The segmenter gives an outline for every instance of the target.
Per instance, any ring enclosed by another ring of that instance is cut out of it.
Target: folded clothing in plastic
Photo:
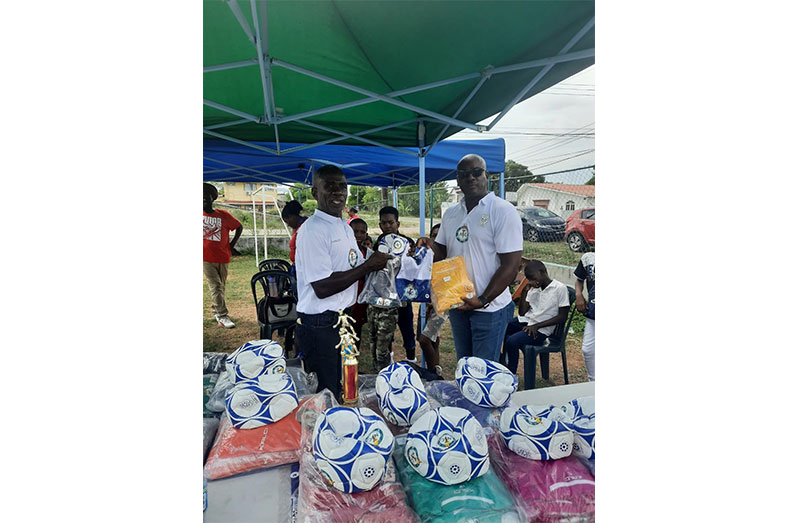
[[[203,374],[203,416],[209,417],[218,416],[218,414],[208,409],[206,405],[215,386],[220,375],[211,373],[209,374]]]
[[[463,303],[460,297],[475,297],[474,283],[469,280],[464,257],[458,256],[433,263],[431,275],[432,304],[439,315],[443,315],[448,309],[459,307]]]
[[[216,435],[220,423],[220,419],[216,417],[203,417],[203,464]]]
[[[404,456],[404,437],[396,440],[394,458],[399,478],[406,492],[410,505],[423,523],[432,522],[456,522],[477,521],[481,523],[508,523],[521,521],[513,500],[491,467],[483,476],[455,485],[444,485],[432,482],[419,475],[407,462]]]
[[[434,255],[433,251],[425,247],[420,247],[413,256],[406,255],[402,257],[402,261],[401,266],[396,277],[396,288],[401,300],[407,302],[430,302],[431,298],[431,271]]]
[[[225,368],[225,362],[229,355],[230,354],[219,352],[203,352],[203,368],[204,366],[203,374],[220,374]]]
[[[367,276],[363,290],[357,298],[357,302],[384,308],[400,307],[402,302],[396,288],[396,276],[401,265],[401,256],[396,256],[389,260],[384,268],[380,270],[372,272]]]
[[[490,408],[477,405],[463,395],[455,381],[435,381],[425,384],[425,388],[429,396],[435,399],[440,405],[464,408],[472,414],[483,427],[499,427],[499,410],[492,407]]]
[[[295,497],[298,481],[298,465],[296,463],[207,482],[207,508],[204,514],[204,523],[292,523],[292,493]]]
[[[591,521],[595,513],[595,483],[592,475],[586,467],[574,456],[552,461],[542,461],[527,459],[518,455],[507,448],[497,432],[488,437],[491,464],[530,522]]]
[[[253,470],[295,462],[299,461],[301,431],[299,423],[296,418],[296,411],[308,402],[316,403],[320,401],[321,393],[300,399],[298,408],[293,412],[277,422],[253,429],[235,429],[226,414],[222,416],[216,440],[205,464],[205,478],[216,479]]]

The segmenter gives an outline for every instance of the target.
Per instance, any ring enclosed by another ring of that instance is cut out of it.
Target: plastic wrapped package
[[[477,405],[463,395],[455,381],[434,381],[428,382],[425,386],[428,396],[435,399],[440,405],[464,408],[472,414],[483,427],[488,427],[499,428],[500,410],[496,408],[488,408]]]
[[[593,521],[595,513],[595,485],[593,476],[587,468],[574,456],[552,461],[542,461],[527,459],[516,454],[506,447],[499,434],[495,433],[488,437],[491,463],[529,521],[544,523],[566,521],[570,523]]]
[[[359,396],[371,394],[376,394],[376,382],[377,374],[365,374],[359,373],[358,377],[359,389]]]
[[[581,455],[576,455],[577,459],[590,471],[591,475],[595,478],[595,457],[588,459]]]
[[[407,503],[403,488],[397,481],[393,459],[389,460],[385,474],[381,482],[369,491],[349,494],[337,490],[321,475],[312,452],[312,435],[317,417],[327,408],[337,405],[331,394],[325,390],[326,399],[321,403],[307,404],[300,407],[297,417],[302,422],[302,451],[300,457],[299,489],[297,513],[297,521],[311,523],[401,523],[418,521]]]
[[[420,247],[413,256],[406,255],[402,257],[402,262],[396,278],[397,293],[402,301],[409,302],[430,302],[431,298],[431,271],[434,255],[433,251],[425,247]]]
[[[203,374],[219,374],[226,368],[226,360],[229,356],[229,354],[220,352],[203,352],[203,368],[204,366]]]
[[[203,374],[203,415],[207,417],[211,417],[218,416],[218,414],[208,409],[206,405],[214,388],[218,380],[219,376],[218,374]]]
[[[372,272],[367,276],[363,290],[358,297],[357,302],[385,308],[400,307],[402,303],[396,289],[396,276],[401,265],[401,257],[395,256],[389,260],[384,268],[378,271]]]
[[[453,258],[448,258],[432,264],[431,282],[432,298],[432,303],[438,315],[443,315],[450,309],[458,307],[463,303],[460,297],[475,297],[475,288],[468,275],[464,258],[458,256]]]
[[[216,417],[203,417],[203,464],[217,433],[220,422],[220,419]]]
[[[405,438],[400,436],[396,441],[394,452],[394,459],[400,480],[406,492],[410,505],[422,523],[432,522],[441,523],[469,522],[476,521],[483,523],[508,523],[521,521],[513,499],[508,493],[491,466],[486,474],[466,482],[454,485],[444,485],[432,482],[419,475],[407,462],[404,456]]]
[[[297,409],[277,422],[253,429],[235,429],[226,414],[222,416],[216,439],[205,464],[205,478],[216,479],[253,470],[272,467],[299,461],[301,430],[297,415],[303,405],[323,405],[326,391],[301,398]]]
[[[220,413],[224,411],[227,394],[237,385],[233,383],[227,370],[223,370],[206,403],[206,408],[211,411],[216,413]],[[306,373],[301,367],[288,367],[285,370],[293,380],[297,395],[300,397],[314,393],[318,383],[317,378],[315,373]]]
[[[256,471],[227,478],[209,481],[207,485],[208,505],[204,515],[204,523],[293,523],[292,512],[292,496],[296,495],[295,488],[298,483],[298,462],[265,470]]]

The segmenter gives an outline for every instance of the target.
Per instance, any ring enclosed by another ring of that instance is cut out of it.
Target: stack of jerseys
[[[408,523],[417,521],[407,503],[402,485],[397,482],[393,460],[389,459],[384,479],[369,491],[349,494],[336,490],[324,480],[317,467],[312,452],[307,451],[301,454],[297,520],[308,523]]]
[[[229,354],[220,352],[203,352],[203,374],[219,374],[226,368],[226,360],[229,356]]]
[[[218,414],[208,409],[206,405],[219,378],[219,374],[211,373],[203,374],[203,417],[211,417],[218,416]]]
[[[396,288],[401,300],[407,302],[429,302],[431,299],[431,272],[434,255],[433,251],[425,247],[420,247],[413,256],[405,255],[401,257],[402,263],[396,278]]]
[[[469,279],[464,258],[460,256],[435,262],[432,266],[431,279],[432,303],[438,315],[443,315],[450,309],[458,307],[463,303],[460,297],[475,297],[475,291],[474,284]]]
[[[213,442],[217,433],[220,422],[219,417],[203,417],[203,463],[204,463],[211,445]]]
[[[204,523],[294,523],[298,489],[298,463],[277,467],[207,482],[207,508],[204,514]]]
[[[499,427],[499,410],[495,408],[488,408],[477,405],[463,395],[456,383],[452,381],[434,381],[426,384],[425,388],[429,397],[434,399],[443,406],[459,407],[468,410],[477,420],[484,427]]]
[[[497,432],[488,437],[491,465],[497,472],[502,481],[526,515],[528,521],[542,522],[577,521],[592,521],[595,513],[595,484],[592,474],[574,455],[562,459],[545,461],[525,459],[507,448]]]
[[[309,403],[314,404],[322,402],[322,393],[299,399],[299,406],[291,413],[274,423],[252,429],[235,429],[226,414],[222,416],[216,440],[205,464],[205,478],[216,479],[253,470],[272,467],[299,461],[300,449],[301,427],[295,416],[297,410]]]
[[[406,491],[410,505],[423,523],[432,522],[436,523],[474,521],[481,523],[500,523],[521,522],[513,500],[504,487],[491,467],[485,475],[463,483],[448,486],[432,482],[419,475],[407,462],[404,456],[404,443],[399,438],[395,443],[394,457],[400,480]]]

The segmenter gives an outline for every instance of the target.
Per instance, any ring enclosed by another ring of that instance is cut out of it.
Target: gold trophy
[[[359,339],[354,332],[353,319],[342,310],[339,313],[339,318],[337,322],[334,326],[339,327],[339,331],[340,341],[336,348],[340,348],[342,360],[342,401],[345,406],[356,406],[358,399],[358,361],[357,357],[359,354],[355,342]]]

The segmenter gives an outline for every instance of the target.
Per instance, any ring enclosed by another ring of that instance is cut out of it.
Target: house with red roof
[[[566,219],[576,209],[595,207],[595,185],[571,185],[552,183],[528,183],[522,185],[517,192],[517,207],[521,208],[534,206],[543,207]]]

